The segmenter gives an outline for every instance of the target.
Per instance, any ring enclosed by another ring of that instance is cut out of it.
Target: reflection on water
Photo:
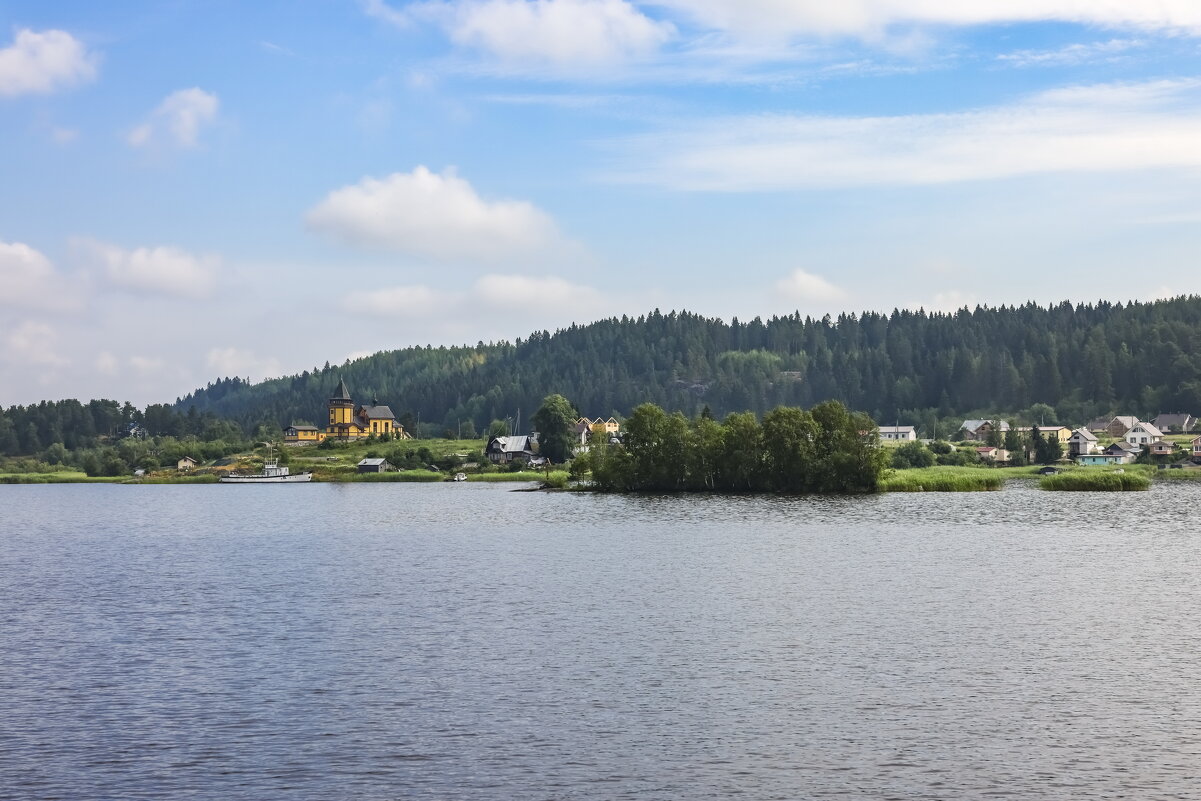
[[[1201,541],[1191,520],[1201,489],[1188,482],[1130,495],[1046,493],[1015,486],[998,493],[827,498],[619,497],[511,492],[500,486],[375,484],[280,487],[162,486],[19,486],[0,489],[0,796],[20,798],[390,799],[579,798],[1175,798],[1196,797],[1201,761],[1201,694],[1198,677]]]

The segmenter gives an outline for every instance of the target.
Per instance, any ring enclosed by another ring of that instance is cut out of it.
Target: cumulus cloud
[[[49,259],[42,253],[24,243],[0,241],[0,305],[32,310],[63,311],[78,308],[81,304],[79,296],[73,285],[62,278]]]
[[[820,276],[805,271],[801,269],[796,269],[786,277],[778,281],[775,288],[779,294],[791,302],[826,302],[846,298],[848,293]]]
[[[874,38],[893,26],[965,26],[1033,22],[1064,22],[1112,28],[1182,31],[1192,34],[1201,33],[1201,6],[1191,0],[1163,0],[1159,2],[1100,2],[1093,0],[886,0],[705,0],[656,0],[656,4],[693,19],[697,24],[743,36],[774,38],[782,36],[848,36]]]
[[[37,32],[27,29],[19,29],[12,44],[0,50],[0,96],[14,96],[26,94],[45,94],[91,81],[95,78],[97,57],[88,51],[82,43],[66,32],[58,30]]]
[[[438,175],[419,165],[412,173],[395,173],[382,179],[366,177],[359,183],[333,191],[306,215],[308,227],[358,247],[386,249],[444,260],[467,259],[497,260],[531,253],[545,248],[559,239],[552,219],[528,202],[509,200],[488,201],[479,196],[471,184],[449,169]]]
[[[267,378],[281,375],[283,371],[278,360],[272,357],[262,357],[249,350],[232,346],[223,348],[214,348],[209,350],[206,356],[206,365],[221,376],[232,376],[247,377],[252,381],[260,381]]]
[[[964,112],[883,117],[759,115],[710,120],[622,142],[630,168],[613,172],[617,180],[657,184],[685,190],[744,191],[884,185],[940,184],[1056,172],[1091,172],[1201,166],[1201,111],[1197,103],[1201,82],[1184,80],[1085,87],[1047,92],[1012,105]]]
[[[567,70],[619,64],[650,56],[674,36],[675,28],[670,23],[653,19],[626,0],[458,0],[454,2],[429,2],[413,4],[399,11],[378,0],[369,0],[365,7],[368,13],[393,24],[405,26],[416,20],[430,20],[441,26],[456,45],[482,54],[500,64],[517,68],[548,67]]]
[[[134,128],[127,136],[128,143],[134,147],[146,147],[156,144],[170,144],[183,148],[195,148],[198,144],[201,131],[215,121],[218,112],[219,102],[217,95],[194,87],[174,92],[167,96],[143,123]]]
[[[215,274],[221,260],[214,256],[198,256],[174,247],[162,246],[127,249],[111,244],[87,240],[78,240],[77,244],[101,263],[105,277],[112,285],[142,293],[189,299],[202,299],[211,295],[215,284]]]

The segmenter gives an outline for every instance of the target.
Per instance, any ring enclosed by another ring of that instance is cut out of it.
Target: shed
[[[382,473],[391,471],[395,469],[385,458],[365,458],[357,464],[357,469],[359,473]]]

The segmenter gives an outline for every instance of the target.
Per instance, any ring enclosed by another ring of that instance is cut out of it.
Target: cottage
[[[1139,423],[1138,417],[1133,416],[1115,416],[1105,428],[1106,433],[1111,437],[1115,439],[1123,438],[1129,430]]]
[[[1201,460],[1201,437],[1196,437],[1191,442],[1191,450],[1193,461]]]
[[[302,445],[320,442],[322,438],[322,432],[316,426],[308,425],[298,425],[294,424],[284,429],[284,440],[285,444],[294,445]]]
[[[1093,433],[1106,433],[1109,426],[1114,418],[1111,416],[1104,416],[1092,419],[1084,428]]]
[[[966,420],[961,427],[968,439],[979,440],[984,440],[993,429],[995,421],[987,420],[971,419],[973,420]],[[1010,430],[1010,426],[1007,421],[1001,420],[996,422],[997,428],[1000,432],[1006,432]]]
[[[879,426],[879,436],[881,440],[906,441],[916,441],[917,437],[915,426]]]
[[[386,459],[380,458],[363,458],[357,465],[357,469],[359,473],[382,473],[391,471],[395,469]]]
[[[1073,457],[1090,454],[1094,452],[1098,447],[1098,439],[1092,432],[1084,428],[1074,431],[1068,441],[1069,447],[1069,454]]]
[[[200,462],[189,456],[185,456],[177,461],[177,471],[186,472],[195,468]]]
[[[1161,440],[1147,445],[1147,452],[1154,456],[1171,456],[1175,451],[1175,446],[1171,441]]]
[[[1168,414],[1162,413],[1151,422],[1155,427],[1161,431],[1167,433],[1189,433],[1195,428],[1197,420],[1192,415],[1185,413],[1172,413]]]
[[[1120,463],[1126,463],[1133,462],[1142,451],[1137,445],[1124,441],[1120,441],[1114,443],[1102,451],[1103,454],[1118,457]]]
[[[529,463],[536,455],[534,450],[532,436],[518,436],[496,437],[490,440],[485,452],[488,459],[496,464],[508,464],[514,461]]]
[[[983,461],[996,462],[1005,462],[1009,460],[1009,452],[1003,448],[989,447],[978,447],[975,450]]]
[[[1135,445],[1143,446],[1160,441],[1163,437],[1162,432],[1150,423],[1142,422],[1136,422],[1126,433],[1123,437],[1125,441]]]
[[[1073,434],[1072,429],[1064,426],[1036,426],[1035,428],[1044,438],[1051,439],[1055,439],[1061,443],[1066,443],[1070,441]]]

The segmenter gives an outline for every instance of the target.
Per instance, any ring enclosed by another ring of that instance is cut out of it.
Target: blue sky
[[[1201,182],[1201,3],[1104,3],[1081,0],[658,0],[379,0],[95,2],[0,2],[0,405],[64,397],[167,401],[224,374],[260,379],[392,348],[495,340],[616,314],[683,308],[724,318],[1004,303],[1149,299],[1201,292]]]

